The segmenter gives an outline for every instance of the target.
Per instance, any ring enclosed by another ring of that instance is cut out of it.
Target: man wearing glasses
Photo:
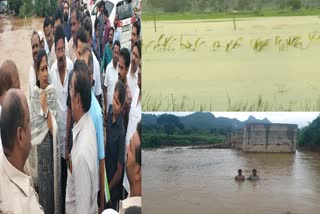
[[[56,91],[58,106],[57,112],[58,134],[58,142],[60,143],[61,161],[61,176],[62,194],[62,198],[63,202],[65,198],[66,183],[67,177],[66,151],[66,147],[67,125],[66,123],[67,119],[67,112],[68,108],[66,103],[67,99],[68,91],[68,82],[69,74],[73,68],[73,64],[71,60],[65,55],[65,37],[61,25],[56,27],[55,36],[55,52],[57,59],[53,64],[51,68],[50,75],[52,83]]]

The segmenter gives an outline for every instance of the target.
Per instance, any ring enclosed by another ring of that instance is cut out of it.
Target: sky
[[[279,123],[298,124],[298,127],[301,128],[309,124],[310,123],[319,116],[320,112],[210,112],[216,117],[224,117],[231,118],[231,119],[235,118],[241,121],[243,121],[247,120],[250,115],[251,115],[258,119],[262,119],[267,118],[270,122],[275,123]],[[160,115],[165,113],[172,114],[178,116],[184,116],[194,113],[192,112],[144,112],[148,114],[153,114]]]

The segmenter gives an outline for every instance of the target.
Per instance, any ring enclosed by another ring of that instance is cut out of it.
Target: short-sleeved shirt
[[[112,105],[110,105],[107,122],[106,133],[107,131],[107,138],[105,154],[106,159],[106,169],[108,181],[109,184],[117,170],[117,164],[119,163],[124,165],[125,155],[125,131],[123,122],[121,114],[118,116],[114,123],[113,121],[112,123],[113,117]],[[123,172],[122,170],[121,178],[118,184],[112,189],[110,193],[111,199],[113,201],[119,200],[122,194]]]
[[[43,208],[40,206],[38,196],[33,187],[32,177],[22,172],[17,169],[11,164],[3,153],[0,153],[0,213],[44,213]]]
[[[107,105],[109,105],[105,108],[108,109],[110,108],[108,107],[112,104],[113,100],[114,89],[116,84],[118,80],[118,72],[117,68],[114,68],[112,60],[108,65],[106,71],[106,75],[104,81],[104,86],[107,87]]]
[[[58,139],[59,137],[61,155],[64,159],[65,157],[65,145],[66,141],[67,115],[68,108],[67,103],[68,91],[68,85],[70,73],[73,69],[73,65],[72,61],[68,58],[66,58],[67,66],[67,68],[64,80],[62,85],[61,82],[57,64],[57,61],[53,64],[49,74],[51,78],[52,83],[56,91],[58,104],[57,120],[58,126]]]

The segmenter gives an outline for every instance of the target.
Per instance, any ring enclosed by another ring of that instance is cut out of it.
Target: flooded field
[[[27,95],[28,91],[28,76],[29,70],[33,62],[32,58],[31,41],[31,35],[34,29],[37,31],[42,30],[43,22],[43,18],[35,18],[21,19],[10,17],[4,16],[0,16],[0,65],[4,61],[8,59],[12,60],[16,63],[19,73],[21,90],[22,89]]]
[[[238,19],[236,23],[237,28],[235,32],[232,20],[158,21],[157,23],[157,33],[154,32],[154,22],[143,22],[142,34],[144,39],[143,56],[143,65],[146,71],[144,75],[144,97],[143,110],[148,111],[195,111],[202,110],[215,111],[233,110],[240,111],[256,110],[260,111],[271,110],[285,110],[308,111],[320,109],[320,97],[318,81],[320,78],[320,74],[317,69],[320,65],[318,58],[320,46],[320,18],[316,16],[306,16],[302,17],[282,17]],[[261,50],[254,45],[263,41],[269,41]],[[164,48],[165,42],[172,36],[169,43]],[[164,45],[155,47],[158,43]],[[187,48],[189,42],[191,47]],[[165,35],[160,39],[161,34]]]
[[[315,214],[319,213],[320,207],[320,158],[319,153],[297,152],[293,154],[262,154],[244,153],[240,151],[225,149],[218,150],[214,149],[207,149],[195,150],[187,148],[166,148],[168,149],[148,150],[143,150],[143,213],[152,213],[156,214],[167,213],[182,213],[186,214],[201,213],[232,213],[249,214],[254,213],[269,214],[300,214],[304,213]],[[234,182],[234,177],[237,173],[238,168],[242,168],[245,176],[249,176],[253,168],[257,169],[261,180],[256,182],[247,181],[240,183]]]

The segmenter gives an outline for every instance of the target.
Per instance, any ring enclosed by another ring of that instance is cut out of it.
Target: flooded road
[[[182,213],[186,214],[203,213],[241,213],[245,214],[256,213],[292,213],[304,213],[315,214],[320,212],[320,153],[298,152],[294,154],[264,154],[244,153],[240,151],[225,149],[218,150],[212,149],[195,150],[186,148],[165,148],[167,149],[143,150],[143,175],[142,179],[143,187],[143,212],[156,214],[167,213]],[[239,168],[243,169],[243,174],[248,178],[253,168],[257,169],[261,180],[256,182],[246,181],[242,183],[235,182],[234,178]]]
[[[28,75],[30,67],[33,62],[32,58],[31,41],[31,35],[34,29],[37,31],[42,30],[43,22],[43,18],[34,18],[20,19],[12,17],[2,16],[0,18],[0,64],[5,60],[9,59],[15,62],[19,71],[20,83],[21,88],[27,95],[28,91]]]

